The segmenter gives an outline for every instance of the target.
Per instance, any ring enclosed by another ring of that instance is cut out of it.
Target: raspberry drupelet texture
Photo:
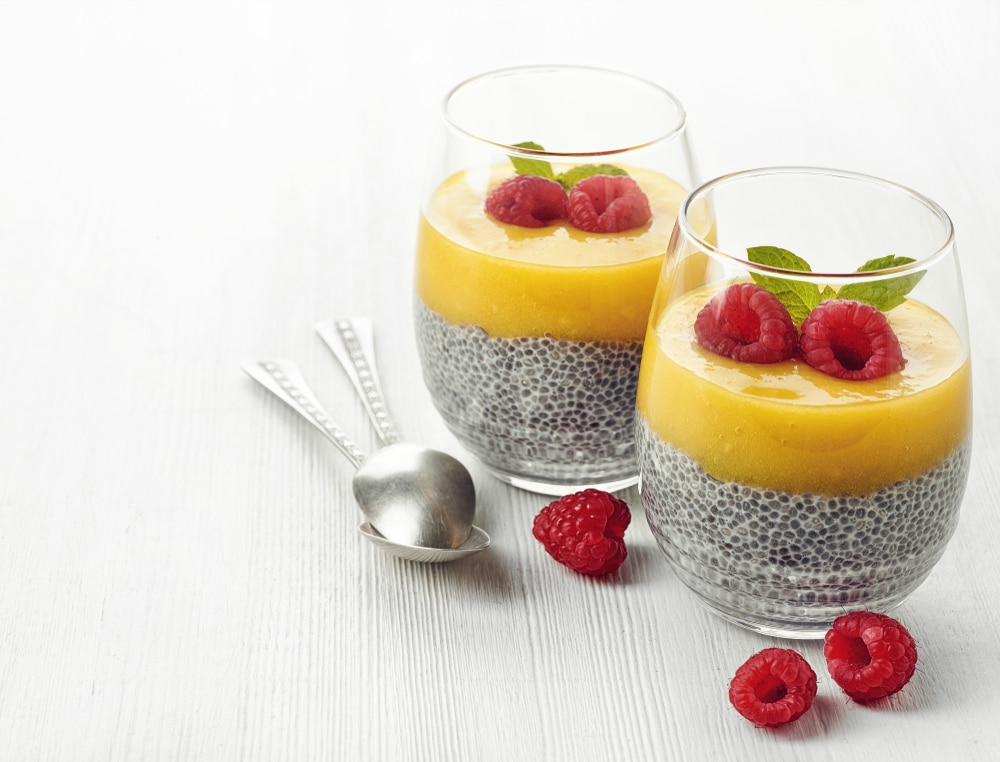
[[[879,378],[901,370],[906,364],[898,339],[881,311],[870,305],[852,300],[835,299],[822,302],[814,308],[802,324],[799,345],[803,357],[808,364],[828,375],[847,380],[869,380]]]
[[[811,707],[817,691],[817,681],[815,673],[806,660],[794,650],[779,648],[768,648],[759,652],[746,661],[736,672],[730,684],[729,695],[730,702],[741,715],[760,726],[775,727],[798,719]]]
[[[554,559],[581,574],[599,576],[611,573],[618,569],[627,556],[627,551],[623,538],[632,517],[627,503],[604,491],[588,489],[558,499],[546,506],[534,519],[533,535]]]
[[[531,228],[544,227],[566,217],[566,192],[558,182],[534,175],[518,175],[506,180],[491,192],[485,203],[486,211],[500,222]]]
[[[645,225],[652,217],[648,199],[634,179],[624,175],[594,175],[576,183],[569,192],[567,203],[567,213],[570,224],[583,231],[597,233],[618,233]]]
[[[699,345],[712,352],[741,362],[758,363],[772,363],[789,359],[795,351],[798,338],[794,324],[786,308],[774,294],[755,284],[747,282],[735,284],[715,295],[696,317],[694,328]]]
[[[825,637],[824,654],[831,677],[853,700],[864,703],[880,699],[899,691],[913,676],[917,659],[916,644],[907,629],[898,621],[886,615],[868,612],[855,612],[837,618]]]

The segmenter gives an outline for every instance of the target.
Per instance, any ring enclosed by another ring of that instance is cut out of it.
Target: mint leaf
[[[817,285],[811,283],[786,279],[752,272],[751,276],[755,283],[774,294],[786,308],[795,324],[800,325],[812,310],[823,298]],[[788,250],[772,246],[762,246],[747,248],[748,258],[750,262],[771,267],[802,272],[811,272],[811,268],[807,262]]]
[[[749,260],[754,263],[781,269],[804,272],[811,272],[811,267],[805,260],[788,250],[774,246],[749,247],[747,251]]]
[[[514,167],[516,173],[520,175],[534,175],[544,177],[548,179],[555,179],[553,170],[551,164],[547,161],[522,157],[510,156],[510,160]],[[515,144],[512,147],[540,151],[544,151],[544,148],[539,144],[529,141]]]
[[[619,176],[628,174],[625,170],[614,165],[606,164],[584,164],[573,167],[565,172],[558,175],[555,179],[568,191],[576,184],[582,180],[592,176],[599,175]]]
[[[924,275],[925,270],[912,274],[881,281],[847,284],[838,292],[838,298],[851,299],[869,304],[882,311],[887,311],[903,303],[906,295],[917,285]],[[912,258],[890,255],[870,260],[860,267],[857,272],[868,272],[887,269],[915,262]]]

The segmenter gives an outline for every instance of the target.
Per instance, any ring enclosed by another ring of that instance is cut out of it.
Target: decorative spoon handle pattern
[[[341,429],[330,417],[308,386],[302,373],[293,362],[284,360],[264,360],[243,363],[241,367],[249,375],[299,413],[316,428],[357,468],[365,462],[366,455]]]
[[[321,321],[315,325],[316,331],[327,345],[345,371],[360,396],[382,442],[387,445],[398,442],[400,438],[387,410],[377,371],[374,348],[374,333],[372,323],[368,318],[356,317]]]

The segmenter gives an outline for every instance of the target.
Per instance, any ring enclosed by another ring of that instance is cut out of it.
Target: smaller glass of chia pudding
[[[461,83],[447,95],[429,162],[419,223],[415,269],[414,318],[418,351],[429,394],[450,430],[498,479],[544,494],[563,494],[583,487],[621,488],[637,482],[634,442],[635,392],[648,313],[679,205],[696,181],[684,110],[674,96],[656,84],[618,72],[575,66],[530,66],[491,72]],[[707,218],[693,221],[703,235]]]
[[[851,610],[890,610],[919,586],[943,554],[956,526],[970,466],[972,399],[969,341],[961,276],[950,218],[937,204],[912,190],[873,177],[834,170],[790,167],[753,170],[720,177],[693,191],[682,206],[650,315],[638,388],[636,435],[642,503],[652,532],[680,580],[717,614],[751,629],[780,637],[821,638],[835,617]],[[713,209],[717,234],[710,242],[687,212],[706,204]]]

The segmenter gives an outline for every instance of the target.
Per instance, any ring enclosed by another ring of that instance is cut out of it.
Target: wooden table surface
[[[890,2],[475,2],[25,2],[0,0],[0,650],[0,760],[691,760],[1000,759],[1000,535],[1000,410],[995,380],[1000,372],[1000,53],[1000,4],[986,0]],[[973,468],[957,534],[929,580],[898,611],[922,649],[918,673],[903,693],[874,708],[850,703],[825,673],[819,643],[796,644],[821,675],[817,704],[800,722],[776,732],[754,728],[727,704],[731,673],[754,651],[782,642],[746,632],[708,615],[682,588],[659,553],[634,498],[627,564],[609,580],[583,579],[551,561],[530,535],[531,519],[547,500],[494,481],[444,428],[420,380],[411,316],[412,260],[423,163],[442,96],[453,84],[488,69],[536,62],[589,64],[632,72],[665,85],[685,103],[703,179],[754,166],[809,163],[881,175],[931,196],[950,212],[956,226],[971,320],[976,394]],[[403,433],[453,453],[470,466],[479,490],[479,522],[494,538],[489,552],[446,566],[415,565],[384,556],[359,537],[348,462],[240,371],[240,360],[293,357],[346,429],[369,449],[377,441],[346,380],[311,329],[316,320],[343,315],[371,316],[388,401]]]

